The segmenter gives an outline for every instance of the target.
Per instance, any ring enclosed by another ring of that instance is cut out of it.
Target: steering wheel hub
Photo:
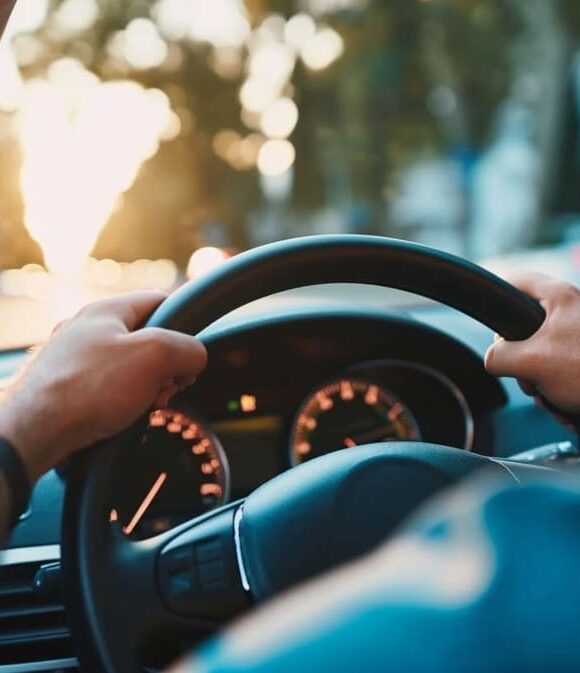
[[[289,470],[258,489],[246,499],[239,533],[242,563],[253,598],[259,601],[270,597],[302,581],[370,551],[387,538],[402,521],[421,504],[437,493],[485,465],[499,473],[504,473],[504,468],[488,458],[456,449],[423,443],[407,442],[391,442],[338,451]]]

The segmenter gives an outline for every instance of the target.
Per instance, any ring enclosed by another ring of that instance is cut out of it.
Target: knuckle
[[[553,299],[556,303],[565,303],[577,300],[580,296],[580,290],[573,284],[566,281],[559,280],[553,282],[551,285],[551,292]]]
[[[79,309],[75,315],[73,316],[72,320],[83,319],[95,313],[97,307],[97,303],[91,303],[86,305]]]
[[[154,328],[147,328],[142,330],[142,338],[148,350],[151,357],[157,360],[165,360],[169,354],[171,349],[167,334],[162,330]]]
[[[530,379],[534,382],[539,380],[544,376],[546,365],[546,357],[543,349],[540,344],[536,344],[533,348],[526,349],[526,352],[522,354],[519,364],[519,368],[526,378]]]
[[[101,317],[109,311],[110,304],[110,300],[106,299],[102,299],[100,300],[91,302],[82,307],[76,314],[72,320],[76,320],[80,319],[85,320]]]

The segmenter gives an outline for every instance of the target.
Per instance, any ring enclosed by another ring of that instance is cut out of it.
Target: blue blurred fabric
[[[396,672],[407,673],[554,673],[580,671],[580,484],[571,479],[535,482],[522,486],[491,483],[484,479],[468,484],[427,507],[396,537],[367,559],[279,598],[201,649],[194,658],[194,670],[206,673],[311,673]]]

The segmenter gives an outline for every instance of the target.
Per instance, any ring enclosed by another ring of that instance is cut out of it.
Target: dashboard
[[[140,449],[141,460],[133,468],[134,477],[129,485],[112,478],[110,522],[136,538],[147,537],[225,502],[243,498],[266,481],[302,461],[334,449],[356,450],[356,444],[395,439],[419,439],[503,458],[544,443],[577,440],[522,393],[515,382],[490,377],[483,367],[483,354],[493,335],[473,320],[444,307],[428,304],[403,310],[387,309],[375,303],[306,300],[301,296],[291,300],[263,300],[258,310],[244,309],[223,319],[202,333],[209,353],[208,366],[195,385],[173,399],[170,410],[152,412]],[[51,471],[39,481],[33,494],[31,508],[7,541],[8,549],[58,545],[65,484],[61,471]],[[25,350],[0,354],[0,374],[11,376],[26,357]],[[135,516],[147,498],[150,502]]]
[[[471,319],[443,307],[428,305],[404,311],[386,310],[375,305],[345,306],[340,302],[296,303],[282,302],[218,322],[202,334],[208,350],[208,366],[195,385],[172,399],[170,410],[153,410],[139,450],[143,460],[132,466],[132,483],[119,483],[112,475],[110,521],[132,537],[145,538],[226,502],[242,499],[263,483],[300,462],[333,450],[355,450],[358,444],[380,441],[418,439],[502,458],[551,441],[577,441],[573,436],[523,394],[514,382],[489,377],[484,368],[482,356],[493,335]],[[64,479],[53,471],[38,482],[28,516],[15,528],[7,544],[11,547],[59,544]],[[5,373],[13,373],[20,359],[7,353]]]

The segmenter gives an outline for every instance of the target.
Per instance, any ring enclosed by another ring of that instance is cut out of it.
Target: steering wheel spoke
[[[160,549],[157,567],[157,581],[162,599],[168,610],[177,615],[204,619],[222,622],[238,614],[248,607],[249,597],[243,587],[239,556],[235,540],[235,518],[240,502],[219,509],[179,527],[179,532]]]
[[[234,536],[234,518],[240,503],[233,503],[190,521],[153,538],[137,541],[129,540],[116,525],[108,532],[112,539],[106,546],[111,552],[101,561],[108,566],[109,596],[115,603],[116,618],[124,625],[121,631],[123,647],[136,652],[143,643],[157,634],[170,632],[186,639],[193,634],[213,629],[248,607],[249,599],[242,585]]]

